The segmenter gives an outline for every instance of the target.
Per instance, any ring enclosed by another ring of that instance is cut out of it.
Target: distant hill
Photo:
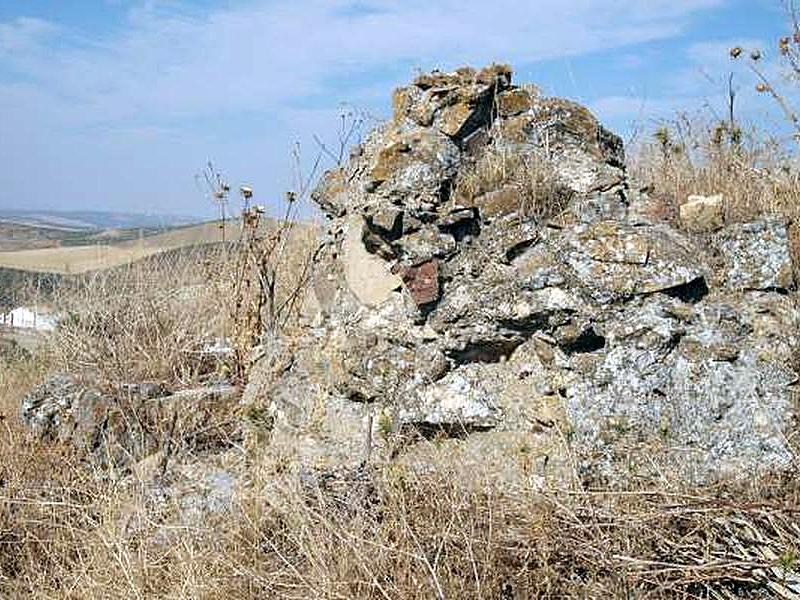
[[[64,244],[46,247],[31,247],[0,252],[0,267],[36,272],[74,274],[99,269],[109,268],[138,260],[162,252],[187,246],[221,242],[221,230],[218,221],[158,230],[133,229],[117,230],[105,230],[99,234],[95,231],[69,232]],[[232,239],[238,232],[238,222],[232,221],[226,226]]]
[[[166,252],[185,248],[221,243],[222,233],[219,220],[209,222],[163,229],[146,234],[146,229],[105,231],[101,234],[94,232],[83,232],[82,237],[72,231],[69,243],[62,242],[58,245],[31,247],[4,251],[0,243],[0,269],[4,269],[46,274],[77,274],[97,270],[112,268]],[[238,240],[241,229],[241,220],[231,220],[226,223],[226,238],[230,243]],[[294,235],[303,236],[304,232],[315,231],[314,223],[298,223]],[[265,219],[262,224],[266,231],[275,227],[275,220]]]
[[[15,251],[32,250],[70,246],[83,246],[127,241],[147,237],[181,227],[185,227],[199,222],[186,217],[165,215],[146,215],[97,211],[35,211],[0,209],[0,251]]]
[[[151,229],[168,228],[195,223],[202,219],[175,215],[125,213],[125,212],[37,210],[0,209],[0,222],[4,222],[19,225],[69,231],[94,231],[110,229],[127,229],[142,228]]]

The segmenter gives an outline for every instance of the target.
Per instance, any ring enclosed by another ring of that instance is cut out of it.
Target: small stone
[[[472,116],[474,112],[474,108],[464,101],[455,105],[445,108],[437,120],[437,125],[441,132],[451,137],[455,137]]]
[[[517,213],[521,207],[521,202],[520,195],[517,189],[512,186],[507,185],[496,190],[485,193],[474,200],[474,204],[479,208],[481,215],[487,218],[494,218]]]
[[[374,229],[384,237],[388,239],[396,239],[402,232],[402,224],[403,210],[390,206],[381,208],[372,213],[368,218],[368,223],[372,229]]]
[[[448,373],[444,378],[426,388],[415,404],[400,410],[400,421],[405,424],[428,427],[492,428],[496,425],[501,415],[495,404],[496,400],[491,383],[483,380],[481,368],[475,367]]]
[[[418,349],[415,360],[416,364],[415,371],[419,375],[427,382],[435,382],[442,378],[449,370],[449,364],[443,353],[433,345],[425,344]]]
[[[414,80],[413,85],[419,88],[424,89],[447,86],[456,86],[463,82],[462,76],[457,73],[449,73],[435,70],[429,73],[424,73],[420,75]]]
[[[497,111],[500,117],[510,117],[527,111],[531,109],[533,102],[529,91],[521,88],[517,88],[500,93],[497,97]]]
[[[328,215],[339,216],[344,213],[347,200],[345,176],[343,169],[338,168],[326,172],[321,179],[318,185],[311,194],[311,197]]]
[[[392,100],[394,119],[395,123],[401,123],[410,113],[412,108],[419,100],[423,93],[418,87],[413,86],[397,88],[393,93]],[[430,113],[429,118],[417,123],[422,126],[430,126],[434,114]]]
[[[725,209],[722,194],[710,196],[690,195],[685,203],[680,206],[679,210],[681,223],[686,230],[695,233],[707,233],[721,229],[724,225]]]
[[[525,412],[525,416],[534,430],[550,429],[556,427],[560,429],[565,429],[568,422],[564,405],[564,400],[560,397],[556,395],[549,395],[536,398],[531,404]]]
[[[440,232],[438,228],[431,225],[427,225],[417,231],[404,236],[394,244],[400,251],[401,257],[406,263],[415,264],[420,264],[432,258],[445,258],[451,255],[456,249],[456,242],[452,235]]]
[[[439,297],[439,262],[435,258],[422,264],[410,267],[406,267],[402,269],[402,280],[415,303],[419,306],[427,305],[437,301]]]

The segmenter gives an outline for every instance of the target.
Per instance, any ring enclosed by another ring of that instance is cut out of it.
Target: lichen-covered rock
[[[622,486],[634,479],[668,476],[694,482],[750,477],[790,466],[791,452],[785,435],[795,416],[792,387],[797,383],[798,312],[785,224],[774,219],[729,226],[704,239],[672,228],[655,201],[627,184],[622,143],[581,106],[512,85],[510,69],[497,67],[425,74],[395,93],[394,121],[370,135],[344,166],[326,176],[314,197],[331,219],[314,275],[321,313],[314,327],[267,355],[253,372],[244,402],[260,420],[268,448],[297,457],[306,470],[318,467],[355,468],[365,460],[394,460],[426,469],[447,457],[465,470],[490,469],[502,480],[541,486],[575,481]],[[552,198],[555,210],[541,218],[521,208],[520,189],[504,181],[466,201],[451,193],[466,168],[488,150],[519,153],[553,171],[554,193],[568,188],[567,202]]]
[[[727,287],[736,290],[758,290],[775,289],[788,290],[794,287],[792,262],[788,241],[788,230],[785,222],[776,218],[750,223],[732,225],[717,236],[714,244],[724,259],[724,274]]]
[[[626,297],[679,288],[703,278],[707,270],[704,266],[702,254],[684,237],[664,226],[646,227],[637,227],[618,221],[604,221],[589,225],[576,225],[565,237],[567,243],[562,245],[561,257],[572,269],[598,303],[607,303]]]
[[[95,388],[84,385],[77,377],[61,374],[49,378],[26,395],[21,404],[21,419],[39,438],[62,441],[72,441],[80,448],[92,451],[99,443],[100,429],[113,400]]]
[[[369,164],[366,181],[367,190],[391,198],[407,197],[411,196],[435,205],[441,194],[442,188],[446,181],[454,176],[459,160],[458,147],[445,135],[429,130],[414,129],[410,131],[394,130],[387,131],[380,147]]]
[[[192,440],[192,444],[211,446],[222,438],[234,439],[237,433],[228,418],[230,407],[238,401],[239,394],[236,388],[227,383],[223,383],[169,393],[158,386],[136,385],[119,394],[109,394],[70,375],[55,375],[29,392],[22,401],[21,420],[40,438],[70,444],[100,464],[118,468],[131,466],[135,462],[151,454],[164,445],[171,429],[181,432],[183,440]],[[161,390],[154,394],[149,393],[152,389]]]
[[[240,491],[248,480],[244,475],[245,466],[242,454],[237,450],[205,455],[176,455],[166,462],[163,451],[156,452],[132,465],[130,475],[120,479],[118,490],[128,492],[127,501],[119,507],[117,526],[120,535],[137,544],[143,539],[162,548],[174,547],[180,538],[185,540],[187,535],[199,540],[217,535],[212,524],[230,518],[230,514],[241,510]]]
[[[567,408],[583,470],[613,482],[624,463],[634,477],[654,477],[664,471],[690,481],[707,481],[718,476],[739,476],[789,467],[792,453],[782,438],[782,430],[791,422],[793,411],[789,387],[797,381],[787,346],[796,347],[798,314],[790,300],[755,296],[748,301],[787,303],[767,319],[772,327],[785,327],[783,350],[768,356],[763,353],[770,336],[753,332],[757,311],[730,310],[746,298],[714,295],[693,306],[676,299],[656,297],[632,304],[604,329],[607,345],[586,378],[565,389]]]
[[[497,110],[500,117],[511,117],[528,111],[533,107],[535,99],[539,94],[533,94],[529,89],[514,88],[497,94]]]
[[[394,97],[394,122],[400,124],[407,120],[424,127],[432,126],[437,130],[457,141],[462,141],[481,128],[490,120],[496,97],[511,84],[511,69],[503,65],[494,65],[479,71],[465,68],[452,73],[435,72],[419,76],[410,87],[396,89]]]
[[[414,402],[406,402],[400,411],[399,420],[404,426],[409,424],[419,427],[437,428],[441,427],[450,429],[459,428],[466,431],[496,427],[501,417],[496,404],[497,392],[493,392],[488,381],[481,376],[481,372],[473,366],[468,366],[448,375],[440,381],[426,387]]]
[[[624,153],[621,139],[604,128],[586,108],[567,100],[539,97],[534,100],[530,109],[501,121],[498,126],[500,132],[499,137],[507,151],[535,157],[544,150],[555,166],[555,174],[562,184],[581,195],[612,189],[624,181]]]

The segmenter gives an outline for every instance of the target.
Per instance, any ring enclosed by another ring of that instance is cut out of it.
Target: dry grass
[[[480,202],[480,198],[485,194],[501,190],[506,190],[513,195],[516,210],[521,218],[532,218],[538,221],[544,221],[565,209],[571,197],[570,191],[559,184],[551,159],[546,156],[544,152],[531,149],[522,154],[514,145],[503,142],[501,129],[494,127],[492,134],[495,138],[495,142],[486,148],[463,167],[455,184],[453,194],[459,203],[469,206]]]
[[[85,378],[97,380],[113,388],[126,383],[145,381],[163,382],[174,388],[195,384],[213,368],[223,369],[218,375],[228,375],[235,364],[211,363],[202,359],[203,348],[217,343],[232,344],[239,350],[235,360],[246,361],[248,349],[257,344],[261,321],[251,312],[258,309],[261,280],[253,262],[254,248],[269,245],[275,256],[258,256],[267,263],[277,256],[285,267],[274,282],[275,294],[284,322],[297,316],[304,300],[298,291],[315,245],[315,229],[300,223],[279,236],[270,223],[258,237],[240,242],[185,247],[178,251],[160,253],[147,259],[118,267],[61,279],[45,299],[59,314],[59,327],[49,340],[45,350],[48,361],[56,371],[81,373]]]
[[[224,292],[226,248],[221,245],[198,248],[177,254],[165,254],[150,260],[65,280],[55,290],[53,301],[60,315],[59,327],[48,344],[50,362],[57,371],[78,372],[89,378],[96,378],[110,385],[153,380],[187,385],[196,379],[202,366],[196,359],[203,347],[229,335],[231,325]]]
[[[731,140],[726,128],[716,123],[700,122],[681,117],[658,130],[653,139],[637,148],[630,162],[632,175],[641,183],[652,187],[652,194],[663,203],[665,217],[676,220],[679,206],[692,194],[709,195],[722,194],[725,199],[727,222],[745,222],[769,215],[782,215],[795,222],[800,216],[800,175],[792,158],[777,140],[759,135],[755,132],[737,133],[735,140]]]
[[[96,478],[65,449],[31,442],[15,425],[6,424],[0,442],[4,457],[0,495],[0,596],[12,598],[283,598],[287,599],[424,598],[793,598],[786,590],[798,580],[800,490],[795,481],[765,482],[758,486],[684,491],[632,490],[625,492],[538,492],[529,488],[501,488],[477,480],[465,487],[454,471],[418,475],[394,467],[350,473],[318,485],[280,484],[265,488],[254,467],[251,484],[241,489],[230,511],[209,517],[202,523],[182,521],[175,516],[145,520],[133,533],[123,525],[140,508],[155,482],[134,479],[122,484]],[[36,378],[36,368],[3,382],[2,396],[8,402],[17,397],[19,386]]]

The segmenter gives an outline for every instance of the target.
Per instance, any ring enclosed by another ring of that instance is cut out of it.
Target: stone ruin
[[[243,401],[256,414],[269,416],[250,428],[274,450],[295,457],[306,470],[355,467],[366,461],[396,460],[419,469],[431,468],[442,458],[466,472],[479,467],[499,478],[542,485],[575,481],[607,485],[654,478],[700,483],[753,476],[790,467],[797,458],[787,437],[796,413],[798,314],[786,223],[776,217],[699,233],[669,223],[659,205],[626,177],[623,143],[580,105],[513,84],[510,67],[496,66],[424,74],[393,94],[393,117],[352,150],[348,163],[327,173],[313,196],[329,220],[312,281],[318,313],[300,336],[269,341],[254,368]],[[490,189],[461,185],[471,172],[474,179],[494,156],[523,165],[521,180],[497,181],[485,173]],[[531,209],[531,192],[519,181],[543,170]]]
[[[679,229],[665,217],[663,207],[626,177],[622,142],[580,105],[513,84],[509,67],[427,73],[393,94],[394,116],[352,150],[348,163],[327,173],[313,196],[330,221],[314,266],[312,293],[317,311],[298,334],[265,340],[241,401],[242,423],[231,424],[216,441],[194,435],[214,481],[234,438],[256,450],[286,457],[306,475],[392,461],[413,469],[462,469],[467,482],[478,468],[501,481],[535,485],[626,485],[637,480],[703,483],[775,473],[798,463],[791,439],[796,413],[798,327],[800,323],[786,222],[777,218],[723,225],[718,199],[695,199],[680,215],[695,222]],[[85,390],[74,378],[56,379],[33,391],[22,405],[22,417],[40,436],[69,441],[115,466],[155,453],[162,432],[151,440],[119,419],[118,400]],[[136,388],[128,401],[146,407],[153,423],[202,432],[216,410],[240,401],[238,391],[226,386],[176,394]],[[164,472],[167,459],[153,458]]]

